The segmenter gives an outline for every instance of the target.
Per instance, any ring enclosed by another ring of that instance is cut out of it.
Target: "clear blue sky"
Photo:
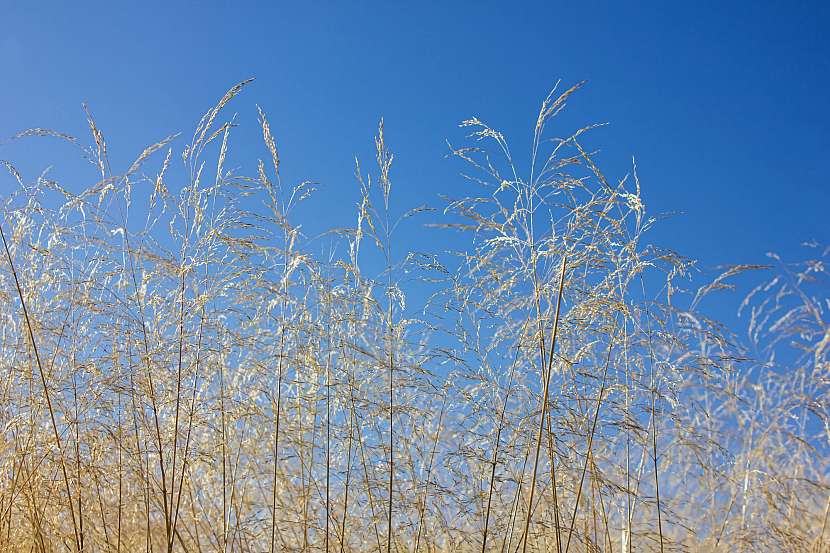
[[[654,238],[710,265],[761,260],[768,249],[795,255],[802,240],[830,241],[830,176],[830,11],[827,4],[749,2],[727,6],[564,2],[516,3],[275,3],[135,3],[2,2],[0,137],[32,126],[49,127],[86,137],[81,102],[88,101],[117,158],[126,164],[147,145],[174,131],[190,131],[200,116],[231,84],[253,75],[258,80],[233,106],[245,128],[235,145],[266,156],[257,141],[255,103],[264,106],[275,130],[288,178],[309,177],[327,188],[315,204],[323,218],[337,225],[352,220],[341,208],[355,200],[352,166],[355,153],[369,161],[376,122],[383,115],[397,163],[394,175],[399,207],[438,202],[437,193],[452,193],[462,185],[455,165],[445,160],[445,139],[460,140],[459,120],[475,114],[506,133],[516,152],[526,152],[539,103],[557,78],[569,84],[586,78],[589,84],[570,104],[562,125],[608,121],[611,125],[594,133],[588,144],[602,149],[599,159],[609,177],[622,177],[636,156],[646,204],[651,212],[684,211],[662,226]],[[19,161],[31,173],[53,162],[48,149],[29,142],[0,146],[0,157]]]

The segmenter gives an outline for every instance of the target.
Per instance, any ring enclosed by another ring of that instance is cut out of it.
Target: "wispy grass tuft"
[[[602,174],[590,126],[560,135],[559,115],[583,84],[551,91],[538,111],[527,167],[517,162],[506,136],[475,117],[461,123],[468,136],[448,151],[461,174],[440,208],[398,206],[400,187],[383,121],[378,127],[371,169],[356,163],[355,205],[330,232],[305,234],[301,216],[318,191],[311,181],[287,182],[278,145],[292,137],[278,137],[261,107],[255,130],[225,110],[251,81],[231,87],[202,117],[187,144],[175,133],[144,149],[124,168],[114,167],[114,147],[85,105],[90,142],[41,127],[16,134],[16,142],[56,137],[79,151],[91,166],[89,187],[24,175],[6,160],[0,220],[4,257],[0,271],[0,551],[231,552],[493,552],[774,551],[819,553],[830,548],[830,337],[827,247],[807,243],[808,260],[793,263],[774,256],[765,264],[731,266],[708,278],[690,259],[648,243],[658,220],[647,212],[636,169],[616,180]],[[707,301],[744,286],[749,292],[739,306],[740,330],[707,317]],[[262,137],[259,160],[246,170],[236,158],[234,135],[245,131]],[[424,225],[464,245],[449,253],[425,240],[414,252],[402,248]],[[407,226],[407,241],[395,234]]]

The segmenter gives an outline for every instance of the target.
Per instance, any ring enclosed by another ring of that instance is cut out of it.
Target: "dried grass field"
[[[87,184],[54,182],[49,174],[23,176],[9,159],[0,186],[0,398],[0,550],[45,552],[482,552],[830,552],[830,334],[827,250],[815,243],[804,260],[769,258],[706,275],[694,261],[651,242],[661,223],[647,211],[648,189],[633,167],[624,179],[607,179],[584,140],[590,126],[561,137],[555,119],[580,86],[557,86],[539,107],[528,164],[516,162],[504,135],[475,118],[463,122],[469,140],[448,150],[461,169],[456,187],[435,205],[407,206],[397,202],[393,157],[381,122],[375,138],[375,159],[356,164],[352,224],[313,238],[304,233],[298,205],[307,211],[324,189],[281,179],[279,143],[261,109],[258,130],[235,121],[228,106],[250,81],[233,86],[190,132],[151,144],[124,168],[109,164],[118,130],[105,136],[87,109],[89,137],[78,138],[41,128],[21,132],[14,141],[62,141],[88,162]],[[399,225],[422,225],[422,219],[466,245],[452,251],[402,248],[396,240]],[[238,132],[262,135],[259,165],[239,168],[225,163]],[[726,325],[707,315],[700,302],[710,296],[735,305],[741,316]]]

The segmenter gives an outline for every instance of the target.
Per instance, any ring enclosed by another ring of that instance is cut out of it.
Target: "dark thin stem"
[[[532,509],[542,437],[545,426],[545,416],[547,411],[549,392],[549,388],[552,365],[552,361],[555,349],[556,339],[559,325],[561,302],[563,293],[565,274],[567,263],[567,256],[564,255],[562,262],[558,295],[557,304],[548,360],[547,369],[543,375],[544,381],[544,388],[541,409],[538,434],[536,442],[534,463],[529,494],[527,514],[525,524],[522,552],[525,553],[527,549],[528,537],[530,522],[532,514]]]
[[[49,412],[56,445],[58,449],[65,490],[67,495],[75,538],[75,551],[81,551],[80,535],[74,510],[73,502],[60,434],[57,426],[55,414],[48,387],[35,339],[30,319],[17,273],[15,269],[6,238],[1,225],[0,226],[0,235],[13,277],[24,314],[27,329],[34,353]]]
[[[167,549],[168,553],[172,553],[174,541],[175,519],[177,516],[177,509],[174,505],[174,497],[176,485],[176,473],[177,457],[179,437],[179,424],[181,400],[181,391],[184,347],[184,314],[185,292],[185,271],[182,263],[181,272],[180,296],[178,330],[179,337],[178,342],[178,350],[174,423],[173,445],[171,469],[170,498],[170,515]]]
[[[609,342],[609,346],[600,390],[598,395],[596,408],[589,437],[586,456],[577,490],[577,495],[566,544],[565,553],[568,552],[572,537],[582,491],[584,480],[589,462],[591,458],[592,445],[598,421],[600,409],[603,401],[606,387],[608,370],[610,365],[611,354],[613,349],[613,336]]]
[[[340,553],[344,553],[346,537],[346,523],[348,511],[350,484],[352,468],[352,456],[354,429],[354,413],[350,409],[350,419],[346,467],[345,488],[344,492],[343,511],[343,516],[340,535]]]
[[[658,432],[656,414],[656,385],[654,350],[652,339],[651,317],[647,307],[646,312],[648,328],[648,334],[650,365],[651,395],[651,415],[652,437],[652,457],[654,469],[655,490],[657,511],[658,529],[660,541],[660,551],[663,553],[664,549],[664,544],[662,528],[662,520],[660,496],[657,448]]]
[[[442,428],[443,420],[449,394],[444,393],[444,399],[441,410],[439,414],[438,424],[432,448],[426,477],[424,495],[421,505],[419,516],[418,528],[415,543],[414,552],[418,553],[420,541],[423,529],[424,515],[426,508],[432,475],[434,460],[437,449],[439,439]]]
[[[523,325],[519,335],[519,340],[516,347],[516,353],[509,374],[508,383],[499,417],[499,422],[494,442],[488,497],[486,510],[481,552],[484,553],[486,549],[490,518],[492,500],[494,489],[496,468],[497,468],[501,434],[503,429],[506,410],[513,383],[515,371],[520,357],[522,339],[529,320],[527,320]]]

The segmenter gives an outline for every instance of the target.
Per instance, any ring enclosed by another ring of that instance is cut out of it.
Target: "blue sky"
[[[48,127],[87,137],[81,103],[88,101],[116,159],[128,164],[143,147],[175,131],[190,131],[200,116],[231,85],[251,75],[258,79],[233,106],[243,127],[235,146],[265,157],[256,132],[256,103],[267,111],[279,144],[286,178],[319,180],[325,190],[313,204],[319,219],[336,224],[350,223],[352,214],[341,209],[357,200],[352,170],[355,154],[369,162],[378,118],[384,116],[390,145],[396,153],[394,181],[400,208],[438,202],[438,193],[452,194],[464,185],[454,164],[445,160],[445,139],[460,141],[459,121],[476,114],[508,135],[514,152],[527,152],[539,103],[553,83],[589,80],[562,118],[563,133],[582,123],[609,122],[611,126],[595,131],[587,143],[601,151],[598,161],[611,178],[623,177],[635,155],[646,204],[651,212],[684,212],[661,224],[652,239],[712,266],[720,263],[762,261],[769,249],[798,257],[802,240],[830,241],[828,156],[830,142],[830,11],[827,4],[750,3],[722,6],[693,4],[493,3],[267,3],[124,3],[4,2],[0,43],[3,83],[0,87],[0,137],[31,127]],[[19,162],[30,177],[53,161],[50,148],[29,141],[0,145],[0,158]]]

